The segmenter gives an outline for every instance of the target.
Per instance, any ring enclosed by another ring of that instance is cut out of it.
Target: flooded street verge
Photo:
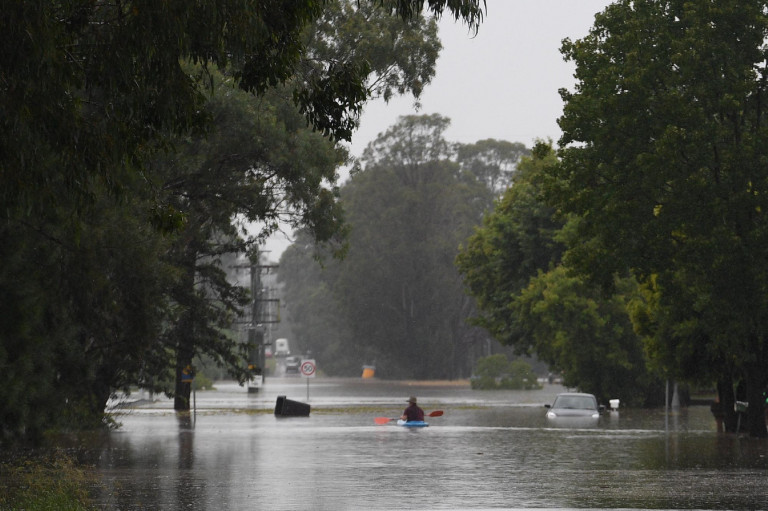
[[[218,384],[216,391],[196,393],[196,412],[177,414],[168,400],[136,403],[134,408],[121,408],[116,418],[123,426],[96,445],[82,444],[76,447],[82,461],[93,466],[99,480],[93,493],[102,509],[223,510],[261,509],[276,510],[336,510],[409,508],[459,510],[512,509],[762,509],[768,501],[766,441],[718,434],[708,406],[690,407],[666,417],[663,410],[619,410],[588,423],[559,423],[546,420],[543,405],[564,389],[555,385],[536,391],[472,391],[468,385],[321,379],[312,379],[308,390],[304,379],[269,380],[261,393],[251,395],[235,384]],[[443,410],[445,415],[429,419],[430,427],[417,430],[373,423],[376,416],[395,417],[401,413],[408,395],[417,395],[424,411]],[[278,395],[311,404],[310,417],[276,417],[272,412]]]

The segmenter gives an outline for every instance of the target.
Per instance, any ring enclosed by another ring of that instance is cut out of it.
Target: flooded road
[[[459,510],[516,509],[765,509],[768,505],[768,443],[718,433],[708,406],[692,407],[666,417],[662,410],[620,410],[587,422],[553,423],[545,418],[543,405],[564,389],[555,385],[536,391],[477,391],[453,384],[412,385],[355,379],[343,380],[312,379],[308,390],[304,379],[270,379],[260,394],[251,394],[234,384],[217,383],[217,391],[196,393],[196,413],[175,414],[170,401],[142,402],[116,416],[122,427],[98,445],[80,445],[80,458],[94,466],[100,482],[94,493],[103,509],[222,510],[386,510],[404,508]],[[444,416],[429,419],[430,428],[414,429],[373,423],[376,416],[397,417],[413,393],[425,411],[444,410]],[[310,417],[274,417],[273,410],[278,395],[312,405]]]

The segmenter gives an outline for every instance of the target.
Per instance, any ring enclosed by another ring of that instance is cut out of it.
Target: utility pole
[[[260,256],[260,252],[257,251],[256,255],[250,257],[251,261],[250,267],[251,307],[251,321],[248,330],[248,341],[249,345],[248,362],[249,368],[254,372],[254,376],[248,385],[248,393],[253,393],[258,392],[264,382],[265,375],[264,374],[265,363],[264,348],[264,325],[259,320],[261,317],[261,298],[263,291],[261,283],[261,271],[258,265]]]
[[[251,309],[250,320],[247,332],[247,340],[249,345],[248,360],[248,368],[254,373],[254,377],[248,382],[248,393],[257,393],[265,381],[265,367],[266,363],[265,348],[267,344],[272,344],[266,340],[266,324],[279,322],[279,319],[273,319],[270,314],[270,304],[277,301],[268,298],[267,293],[262,284],[262,272],[277,268],[279,265],[260,264],[260,259],[263,251],[259,251],[249,256],[250,261],[248,265],[240,265],[239,268],[248,267],[250,272]]]

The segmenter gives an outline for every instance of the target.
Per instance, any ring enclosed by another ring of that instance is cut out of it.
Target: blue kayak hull
[[[396,425],[407,427],[426,427],[430,425],[427,422],[423,421],[408,421],[398,420]]]

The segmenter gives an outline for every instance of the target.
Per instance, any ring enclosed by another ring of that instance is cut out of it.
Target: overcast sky
[[[397,98],[386,104],[382,101],[369,104],[364,111],[359,130],[353,135],[352,154],[358,156],[377,135],[396,123],[399,116],[414,114],[439,114],[451,119],[451,126],[445,133],[446,139],[452,142],[470,143],[489,138],[523,143],[530,148],[537,139],[552,139],[555,143],[561,134],[556,120],[562,114],[562,103],[558,93],[559,88],[573,88],[573,65],[564,61],[559,51],[563,38],[578,39],[586,35],[593,24],[595,13],[602,11],[610,2],[606,0],[487,0],[487,13],[476,37],[468,32],[466,26],[455,22],[450,15],[441,20],[439,33],[443,46],[437,65],[435,77],[422,93],[420,110],[413,109],[413,97]],[[279,235],[268,247],[270,258],[276,260],[289,242]]]
[[[564,61],[559,51],[563,38],[575,39],[585,36],[593,23],[595,13],[601,11],[610,3],[606,0],[487,0],[487,14],[477,35],[473,37],[462,24],[457,23],[449,16],[441,20],[439,33],[443,46],[432,83],[426,87],[421,99],[421,111],[413,110],[413,98],[398,98],[386,104],[382,101],[371,104],[365,109],[358,132],[354,135],[352,149],[354,155],[360,155],[367,144],[397,121],[399,116],[417,113],[429,114],[437,113],[450,118],[452,123],[445,137],[451,141],[469,143],[488,138],[492,138],[531,145],[538,138],[552,138],[555,142],[560,134],[556,121],[563,111],[558,91],[561,87],[571,88],[573,84],[573,65]]]

